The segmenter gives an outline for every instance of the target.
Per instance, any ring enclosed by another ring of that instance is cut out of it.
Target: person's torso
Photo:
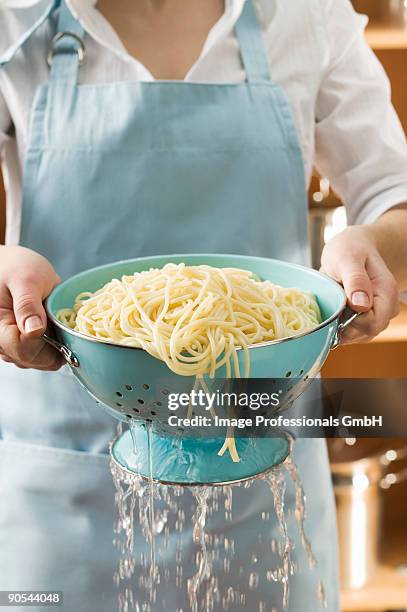
[[[317,0],[298,2],[289,6],[279,0],[258,0],[255,4],[262,30],[268,59],[273,68],[273,81],[284,89],[293,112],[301,147],[306,178],[310,176],[314,154],[315,101],[328,54],[328,45]],[[4,170],[8,185],[7,243],[18,243],[21,224],[22,167],[24,163],[28,137],[30,111],[36,88],[48,79],[48,67],[45,60],[56,25],[54,20],[47,20],[37,30],[23,48],[19,50],[15,61],[0,69],[0,92],[11,112],[14,134],[5,146],[5,161]],[[87,60],[80,71],[79,82],[85,84],[137,81],[147,82],[153,80],[152,74],[136,59],[129,56],[112,28],[94,7],[86,3],[72,3],[86,27]],[[200,56],[186,76],[186,82],[219,83],[243,83],[246,77],[239,55],[239,45],[233,28],[244,2],[228,0],[225,4],[225,14],[209,34]],[[21,37],[46,8],[48,2],[43,2],[26,11],[20,10],[17,16],[12,9],[0,9],[0,21],[4,35],[0,44],[0,56]],[[294,46],[290,44],[291,39],[296,41]]]

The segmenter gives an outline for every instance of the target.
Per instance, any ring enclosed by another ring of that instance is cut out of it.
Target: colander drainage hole
[[[163,395],[168,395],[169,393],[168,389],[163,389],[162,392]]]
[[[116,391],[116,395],[119,397],[123,397],[123,395],[120,391]]]
[[[153,416],[157,415],[156,414],[156,412],[154,411],[150,411],[150,414]]]
[[[122,407],[122,404],[118,402],[116,402],[116,406],[121,407]]]
[[[291,377],[292,372],[290,371],[288,371],[285,376],[288,378]]]
[[[152,423],[152,420],[148,418],[146,420],[147,423]]]
[[[299,376],[302,376],[304,372],[304,371],[302,368],[299,373]]]
[[[156,402],[156,406],[162,406],[162,402],[158,401]]]
[[[128,391],[132,391],[133,389],[133,387],[131,385],[127,384],[126,383],[125,387]]]
[[[141,411],[137,408],[132,408],[133,412],[137,413],[138,415],[140,412]]]
[[[143,389],[148,390],[150,389],[148,388],[150,388],[148,384],[144,383],[146,384],[143,384]]]
[[[140,398],[137,399],[139,400],[137,400],[139,404],[143,405],[144,404],[144,400]]]

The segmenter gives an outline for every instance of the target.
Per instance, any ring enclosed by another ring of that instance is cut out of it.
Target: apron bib
[[[282,89],[273,83],[252,1],[247,0],[235,29],[247,78],[243,84],[214,84],[167,81],[81,85],[77,83],[79,67],[78,41],[68,35],[59,40],[47,83],[38,88],[32,108],[30,136],[25,165],[21,244],[45,255],[63,279],[82,270],[116,260],[158,254],[186,252],[220,252],[276,257],[297,263],[309,264],[306,189],[302,157],[291,110]],[[22,371],[2,363],[0,381],[4,388],[0,409],[0,491],[6,502],[0,506],[0,589],[64,589],[64,611],[112,612],[117,609],[117,594],[112,577],[118,561],[113,545],[114,493],[106,453],[116,425],[77,384],[66,367],[56,373]],[[320,605],[315,594],[320,578],[326,586],[329,612],[338,612],[335,514],[325,443],[319,440],[298,440],[294,450],[307,497],[307,532],[319,562],[319,570],[308,570],[298,542],[296,548],[301,570],[292,580],[290,612],[315,612]],[[257,482],[249,491],[238,489],[234,496],[234,522],[226,528],[239,544],[242,565],[249,567],[252,554],[258,552],[260,576],[270,560],[268,551],[256,549],[254,533],[270,530],[269,524],[259,525],[259,512],[271,510],[271,498]],[[260,598],[280,610],[282,594],[280,586],[261,579],[257,592],[247,595],[246,609],[253,610]],[[161,585],[153,611],[189,609],[186,596]],[[63,1],[57,30],[84,37],[84,32]],[[294,491],[289,487],[286,504],[294,508]],[[176,563],[174,549],[167,562]],[[188,529],[183,537],[192,539]]]

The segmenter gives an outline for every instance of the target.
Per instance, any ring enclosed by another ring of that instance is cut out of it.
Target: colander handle
[[[346,308],[341,315],[341,319],[338,325],[332,342],[331,349],[333,350],[337,348],[340,344],[343,331],[358,317],[364,313],[359,312],[355,312],[349,308]]]
[[[46,333],[44,333],[42,337],[46,342],[61,353],[69,365],[75,368],[78,368],[80,364],[78,359],[70,349],[66,346],[53,338]]]

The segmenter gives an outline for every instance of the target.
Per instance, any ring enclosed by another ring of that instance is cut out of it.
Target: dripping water
[[[115,583],[121,590],[119,594],[119,612],[154,612],[157,585],[163,582],[170,589],[184,593],[189,601],[189,608],[184,608],[183,612],[213,612],[219,609],[230,610],[246,606],[246,595],[257,591],[260,579],[257,569],[258,557],[254,552],[251,556],[251,566],[235,570],[241,578],[232,585],[219,585],[219,574],[225,579],[230,573],[232,563],[237,564],[234,541],[224,534],[212,533],[208,527],[208,517],[221,511],[227,521],[232,521],[232,495],[235,485],[249,490],[254,481],[219,487],[196,487],[166,486],[153,481],[153,455],[151,431],[147,429],[149,474],[147,480],[136,474],[125,473],[113,461],[111,467],[116,489],[115,499],[118,513],[118,518],[115,527],[115,543],[121,555],[119,565],[114,577]],[[283,467],[277,467],[259,478],[271,491],[274,511],[265,510],[258,515],[261,522],[277,521],[279,537],[272,537],[264,543],[278,560],[277,567],[268,568],[266,572],[267,580],[281,585],[283,590],[282,607],[287,610],[289,599],[289,582],[296,569],[292,559],[293,542],[289,536],[285,509],[286,485],[285,475],[289,476],[294,485],[295,497],[295,508],[294,512],[302,546],[306,553],[310,567],[315,567],[315,560],[310,543],[305,534],[305,498],[299,474],[293,461],[289,458]],[[187,525],[185,511],[188,506],[186,495],[191,495],[194,503],[193,541],[197,549],[195,558],[196,566],[191,576],[184,576],[184,572],[191,570],[184,558],[184,542],[182,536]],[[159,570],[157,555],[166,555],[174,546],[176,563],[164,566]],[[141,543],[135,542],[135,517],[137,513],[143,535],[147,543],[147,555]],[[132,590],[136,568],[150,577],[140,579],[139,586],[144,587],[145,596],[138,588],[137,593]],[[316,594],[321,606],[327,607],[324,586],[319,582]],[[265,602],[259,600],[258,607],[259,612],[268,610]]]
[[[295,515],[300,535],[302,546],[307,556],[308,564],[311,570],[317,566],[317,561],[313,553],[311,544],[305,533],[306,503],[306,499],[298,469],[290,454],[284,462],[287,471],[290,476],[295,488]],[[317,587],[317,598],[323,608],[327,609],[327,602],[325,590],[323,583],[320,581]]]
[[[325,589],[322,583],[323,582],[319,582],[317,588],[317,597],[320,602],[322,607],[326,610],[328,606],[327,601]]]
[[[285,466],[294,484],[295,490],[295,516],[298,526],[300,532],[301,542],[307,556],[309,566],[312,570],[316,565],[316,560],[312,551],[311,544],[305,533],[305,496],[298,470],[291,456],[288,456],[285,462]]]
[[[281,467],[276,467],[264,476],[269,485],[273,496],[273,504],[279,527],[280,534],[282,539],[282,543],[280,552],[281,558],[281,566],[270,573],[270,577],[276,582],[282,583],[283,591],[283,608],[287,610],[289,601],[289,578],[294,572],[293,564],[291,558],[291,554],[293,547],[293,543],[289,536],[285,514],[285,496],[286,486]]]
[[[197,554],[197,560],[198,570],[192,578],[188,580],[188,596],[192,612],[198,612],[198,600],[197,596],[201,585],[204,580],[209,578],[211,573],[211,567],[207,550],[205,532],[205,528],[207,516],[207,503],[209,492],[209,487],[197,488],[192,489],[192,493],[197,503],[196,512],[194,517],[193,540],[201,548]]]
[[[151,603],[155,601],[156,589],[155,589],[157,578],[157,572],[155,550],[155,532],[154,497],[153,463],[153,437],[151,424],[147,428],[147,441],[148,463],[149,468],[148,479],[149,502],[148,505],[148,532],[150,547],[150,576],[149,580],[150,598]]]

